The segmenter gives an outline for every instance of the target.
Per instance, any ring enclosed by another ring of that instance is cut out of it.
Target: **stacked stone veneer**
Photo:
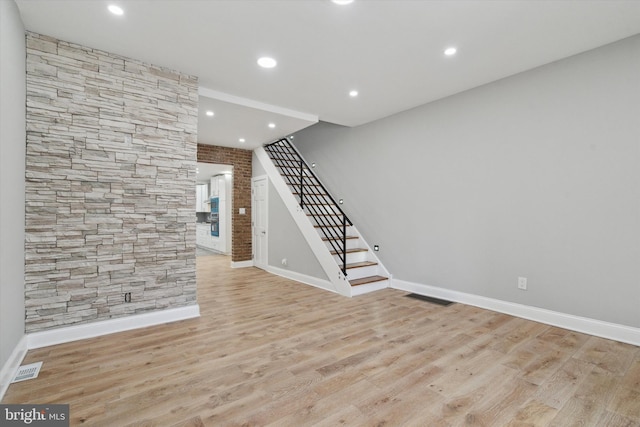
[[[116,55],[28,32],[27,37],[27,115],[25,279],[26,329],[31,332],[194,304],[196,300],[195,252],[195,179],[197,124],[197,78]],[[133,295],[130,303],[124,302],[124,293]]]
[[[232,231],[232,262],[239,262],[252,260],[251,191],[252,159],[253,151],[203,144],[197,144],[197,158],[199,162],[224,164],[233,165]],[[239,214],[239,208],[245,208],[245,214]]]

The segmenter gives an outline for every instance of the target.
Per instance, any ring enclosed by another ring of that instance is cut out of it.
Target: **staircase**
[[[306,215],[334,260],[349,285],[348,294],[353,296],[389,287],[388,273],[384,268],[339,205],[328,192],[294,146],[285,138],[263,147],[268,156],[293,195],[299,207]]]

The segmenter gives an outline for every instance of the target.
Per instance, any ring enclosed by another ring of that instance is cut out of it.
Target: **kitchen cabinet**
[[[196,245],[208,249],[223,253],[226,253],[226,247],[225,240],[219,237],[215,236],[211,236],[210,224],[206,223],[197,223],[196,226]]]
[[[210,237],[210,225],[206,223],[202,224],[198,222],[196,229],[196,245],[207,248],[212,250],[212,243]]]
[[[219,195],[219,176],[215,176],[210,179],[210,197],[218,197]]]
[[[196,184],[196,212],[210,212],[209,203],[209,193],[207,184]]]
[[[218,197],[222,200],[226,200],[227,186],[228,186],[227,181],[231,182],[230,181],[230,177],[227,175],[217,175],[212,177],[210,181],[210,197]]]

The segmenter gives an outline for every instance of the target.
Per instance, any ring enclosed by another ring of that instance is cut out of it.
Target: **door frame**
[[[254,266],[265,269],[268,265],[268,240],[269,236],[268,229],[268,218],[269,184],[269,179],[267,175],[259,175],[251,178],[251,196],[252,210],[251,208],[252,215],[251,222],[252,244],[252,257]],[[265,197],[263,218],[264,220],[266,234],[264,240],[264,264],[260,263],[256,257],[256,249],[257,243],[255,229],[257,210],[254,204],[254,199],[256,183],[264,180],[265,184]]]

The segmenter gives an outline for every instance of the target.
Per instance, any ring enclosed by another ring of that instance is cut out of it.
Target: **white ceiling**
[[[210,107],[216,113],[212,120],[201,115],[198,140],[203,143],[250,149],[307,126],[319,119],[347,126],[356,126],[529,69],[640,33],[640,0],[356,0],[348,6],[339,6],[328,0],[169,0],[16,0],[28,30],[179,70],[199,77],[201,112]],[[278,67],[266,70],[256,66],[256,59],[264,54],[278,59]],[[106,11],[109,3],[120,5],[126,12],[118,18]],[[445,58],[443,49],[456,45],[459,54]],[[361,95],[351,99],[347,92],[356,88]],[[277,124],[276,130],[265,127],[270,120]],[[237,142],[240,137],[247,138],[244,144]]]

